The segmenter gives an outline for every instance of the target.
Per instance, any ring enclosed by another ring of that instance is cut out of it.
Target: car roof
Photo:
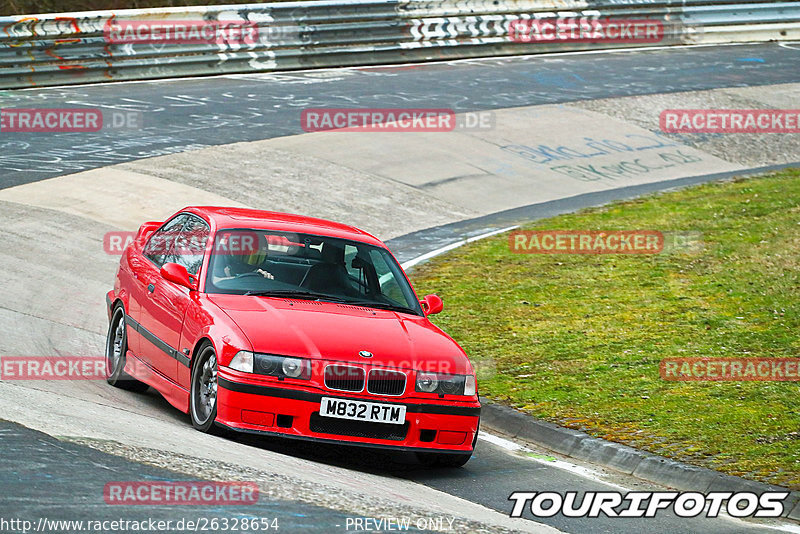
[[[212,206],[189,206],[179,212],[192,212],[213,222],[216,229],[235,228],[264,229],[295,232],[354,240],[386,247],[378,238],[356,227],[323,219],[294,214],[244,208]]]

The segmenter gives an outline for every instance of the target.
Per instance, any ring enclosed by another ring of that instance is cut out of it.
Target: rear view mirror
[[[422,306],[426,316],[440,313],[443,309],[443,303],[442,299],[438,296],[434,294],[429,294],[423,298],[420,302]]]

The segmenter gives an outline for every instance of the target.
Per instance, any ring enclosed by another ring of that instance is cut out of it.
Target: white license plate
[[[321,400],[320,415],[325,417],[395,424],[405,424],[406,406],[400,405],[375,403],[324,397]]]

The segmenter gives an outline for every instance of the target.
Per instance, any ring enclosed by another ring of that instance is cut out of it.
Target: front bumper
[[[220,369],[218,376],[217,409],[217,423],[225,427],[242,432],[270,434],[299,439],[382,448],[417,451],[462,453],[471,452],[479,424],[480,403],[444,402],[435,404],[415,402],[419,399],[404,399],[357,395],[343,395],[342,392],[284,386],[273,382],[268,385],[243,380]],[[318,416],[322,396],[406,406],[406,423],[401,425],[355,421]]]

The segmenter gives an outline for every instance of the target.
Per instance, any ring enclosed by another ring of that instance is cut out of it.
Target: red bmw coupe
[[[424,463],[458,467],[468,461],[476,444],[480,411],[474,369],[461,347],[426,318],[442,310],[442,299],[432,294],[419,301],[401,267],[380,239],[354,227],[314,218],[257,210],[217,207],[188,207],[164,222],[146,222],[122,255],[113,290],[107,294],[109,325],[106,352],[108,383],[131,390],[157,389],[174,407],[189,413],[193,426],[204,433],[222,427],[243,432],[277,435],[292,438],[415,451]]]

